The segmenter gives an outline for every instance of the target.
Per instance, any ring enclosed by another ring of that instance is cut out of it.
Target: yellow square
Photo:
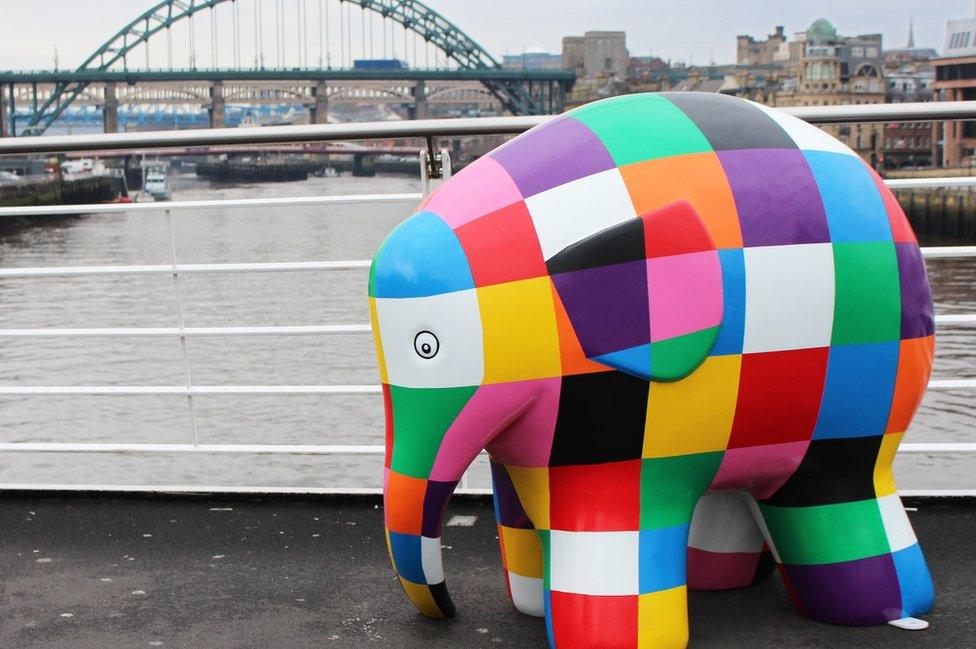
[[[548,468],[518,467],[510,465],[505,465],[523,508],[536,529],[550,529],[549,486]]]
[[[484,383],[493,383],[561,376],[561,368],[559,342],[549,277],[543,277],[477,288],[482,322],[485,354],[484,367]]]
[[[375,346],[376,346],[380,377],[381,383],[389,383],[388,376],[379,327],[376,303],[375,298],[369,298],[369,304],[372,330]]]
[[[638,596],[638,646],[682,649],[688,646],[689,636],[686,585]]]
[[[543,578],[543,561],[541,545],[538,534],[534,529],[527,529],[499,526],[506,560],[506,569],[516,574],[526,577]]]
[[[701,366],[685,378],[672,382],[651,382],[649,393],[642,456],[647,457],[668,457],[686,454],[725,450],[729,439],[737,398],[741,359],[739,355],[708,357]]]
[[[445,617],[437,605],[430,590],[429,586],[423,585],[415,584],[401,577],[400,582],[409,598],[415,605],[422,614],[429,618],[436,619],[441,619]]]
[[[874,471],[874,482],[876,494],[878,498],[897,493],[892,469],[892,465],[899,445],[904,435],[904,431],[900,433],[891,433],[883,435]]]

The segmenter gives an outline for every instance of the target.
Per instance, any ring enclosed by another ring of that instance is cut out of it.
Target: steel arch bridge
[[[337,0],[380,15],[384,19],[396,22],[442,52],[462,70],[488,72],[502,68],[499,62],[484,48],[456,25],[419,0]],[[128,57],[135,48],[148,44],[149,39],[179,22],[190,19],[197,13],[234,0],[162,0],[130,22],[90,55],[75,73],[108,71],[120,65],[128,70]],[[36,106],[23,134],[40,135],[84,92],[91,82],[85,80],[59,81],[43,103]],[[520,80],[491,78],[488,74],[480,83],[508,110],[515,114],[541,114],[547,112],[545,104]]]

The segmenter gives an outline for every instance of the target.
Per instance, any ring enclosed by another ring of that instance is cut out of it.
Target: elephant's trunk
[[[454,616],[454,607],[446,589],[441,554],[441,529],[447,504],[461,476],[482,449],[528,410],[537,399],[540,388],[532,381],[519,385],[499,384],[476,387],[444,388],[407,388],[384,385],[387,425],[384,485],[384,505],[388,547],[394,568],[407,595],[423,614],[432,618],[445,618]]]

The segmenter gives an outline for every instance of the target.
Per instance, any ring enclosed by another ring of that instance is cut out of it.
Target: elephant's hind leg
[[[775,563],[760,527],[754,517],[750,495],[743,491],[705,494],[699,501],[694,511],[688,545],[688,588],[695,590],[719,590],[746,587],[766,580],[775,568]]]
[[[785,580],[798,608],[812,618],[837,624],[854,625],[878,624],[928,611],[934,598],[931,579],[917,540],[895,489],[889,470],[900,435],[814,440],[798,471],[770,498],[759,504]]]
[[[538,533],[526,513],[506,467],[492,459],[491,464],[497,530],[508,592],[515,608],[525,614],[540,617],[544,616],[542,549]]]

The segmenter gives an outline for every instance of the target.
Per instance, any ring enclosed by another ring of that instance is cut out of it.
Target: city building
[[[938,56],[937,51],[932,48],[928,48],[916,47],[914,41],[914,32],[913,23],[909,22],[909,29],[908,38],[906,47],[889,50],[884,51],[884,67],[887,69],[897,69],[903,66],[917,62],[928,61]]]
[[[741,65],[751,66],[758,65],[771,65],[776,59],[787,40],[784,31],[784,27],[780,25],[775,27],[775,32],[768,35],[765,40],[758,40],[748,35],[737,35],[737,51],[736,64]]]
[[[976,99],[976,29],[976,17],[948,21],[943,57],[932,60],[935,72],[935,79],[932,83],[933,90],[937,92],[939,99],[947,101],[959,101]],[[976,121],[950,121],[943,124],[943,166],[953,167],[972,163],[976,158]]]
[[[578,78],[592,78],[609,77],[621,80],[627,79],[630,58],[626,45],[626,33],[622,31],[590,31],[581,36],[568,36],[563,38],[562,47],[563,67],[576,70]]]

